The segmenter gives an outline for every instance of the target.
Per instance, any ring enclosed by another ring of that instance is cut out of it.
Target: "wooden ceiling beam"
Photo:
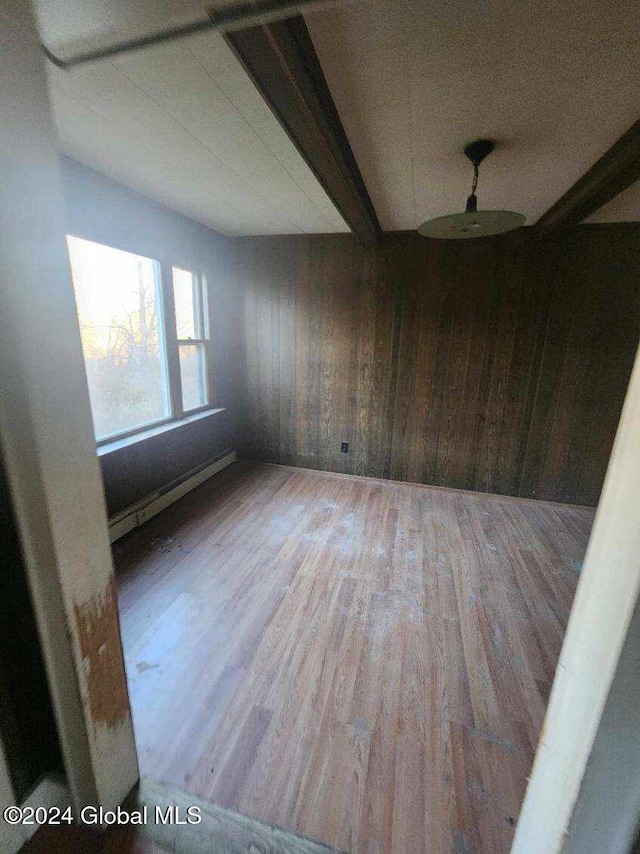
[[[640,178],[640,121],[638,121],[539,219],[533,227],[534,237],[538,239],[548,236],[552,231],[579,223],[592,214]]]
[[[304,20],[300,15],[287,19],[226,33],[225,38],[287,133],[349,226],[365,246],[375,243],[381,233],[380,224],[337,111]]]

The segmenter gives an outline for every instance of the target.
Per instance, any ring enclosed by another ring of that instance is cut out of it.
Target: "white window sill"
[[[146,428],[134,434],[109,440],[97,446],[97,455],[100,457],[147,440],[190,424],[216,415],[225,411],[225,408],[208,408],[185,416],[179,419],[169,421]]]

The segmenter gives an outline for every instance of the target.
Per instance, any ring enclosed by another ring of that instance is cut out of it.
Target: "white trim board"
[[[10,18],[0,15],[3,132],[0,136],[2,230],[0,237],[0,310],[4,328],[0,340],[0,443],[58,732],[64,769],[75,811],[94,803],[110,810],[122,802],[139,776],[120,637],[113,616],[117,607],[102,481],[97,456],[74,294],[65,239],[65,206],[60,184],[59,161],[49,109],[45,70],[29,0],[10,0]],[[104,688],[105,684],[114,687],[113,696]]]
[[[640,590],[640,520],[637,509],[640,504],[640,457],[638,453],[638,435],[640,431],[640,351],[639,347],[626,396],[581,574],[558,663],[543,727],[511,850],[512,854],[558,854],[570,845],[566,836],[617,669]],[[623,850],[612,844],[606,851]]]
[[[140,526],[214,475],[234,462],[238,456],[234,450],[223,456],[190,475],[173,487],[163,492],[155,492],[113,517],[109,521],[109,529],[110,541],[113,543],[135,528]]]

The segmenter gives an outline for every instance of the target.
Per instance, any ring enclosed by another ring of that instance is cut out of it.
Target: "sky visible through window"
[[[187,411],[204,406],[207,402],[205,349],[202,344],[186,344],[187,340],[203,337],[202,300],[198,298],[200,284],[197,276],[192,272],[176,267],[172,268],[176,324],[176,333],[179,340],[179,360],[183,409]]]
[[[176,334],[178,339],[186,339],[199,337],[196,328],[196,307],[194,301],[194,274],[180,268],[174,267],[172,271],[173,277],[175,310],[176,318]]]
[[[95,431],[97,439],[138,428],[162,419],[170,414],[167,390],[166,366],[161,338],[160,303],[154,262],[150,259],[74,237],[68,237],[68,244]]]

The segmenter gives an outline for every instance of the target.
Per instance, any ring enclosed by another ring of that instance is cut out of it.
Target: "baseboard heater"
[[[235,461],[237,456],[235,451],[227,452],[202,466],[189,472],[158,490],[146,496],[112,517],[108,521],[109,526],[110,542],[114,542],[136,527],[140,526],[205,481]]]

